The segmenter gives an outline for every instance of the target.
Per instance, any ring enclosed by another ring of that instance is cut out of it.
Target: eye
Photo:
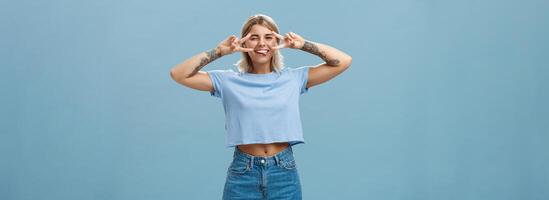
[[[274,38],[271,36],[267,36],[266,39],[268,40],[272,40]]]
[[[251,37],[250,40],[254,41],[258,39],[257,37]]]

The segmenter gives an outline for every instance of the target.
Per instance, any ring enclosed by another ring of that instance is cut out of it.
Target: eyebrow
[[[274,34],[268,33],[269,34],[265,34],[265,36],[274,36]],[[255,36],[259,36],[259,34],[253,34],[249,37]]]

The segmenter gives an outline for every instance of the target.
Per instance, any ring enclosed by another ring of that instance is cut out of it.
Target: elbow
[[[170,71],[170,76],[173,80],[177,80],[176,75],[173,69],[171,70]]]
[[[348,65],[349,67],[352,63],[352,58],[349,54],[348,56]]]
[[[348,55],[345,54],[345,55],[339,57],[335,59],[326,61],[326,65],[328,65],[334,67],[343,68],[347,68],[351,65],[352,61],[352,57]]]
[[[170,76],[173,80],[177,82],[181,82],[181,81],[183,78],[179,75],[178,74],[173,68],[171,71],[170,69]]]
[[[342,64],[341,62],[342,67],[346,68],[350,67],[350,66],[352,63],[352,57],[348,55],[347,54],[343,60],[342,58]]]

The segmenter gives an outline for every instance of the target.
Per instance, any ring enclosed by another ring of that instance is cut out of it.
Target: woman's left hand
[[[276,50],[284,48],[289,48],[298,49],[302,48],[305,42],[305,39],[297,34],[296,34],[292,32],[286,33],[285,36],[283,36],[279,34],[274,31],[271,32],[278,38],[283,41],[283,44],[278,45],[280,46],[270,47],[275,50]]]

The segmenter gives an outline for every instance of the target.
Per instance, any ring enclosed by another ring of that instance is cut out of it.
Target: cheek
[[[243,43],[247,46],[245,47],[251,47],[252,48],[256,46],[257,44],[257,42],[248,40]]]
[[[272,47],[277,46],[278,45],[277,40],[272,40],[268,42],[268,45]]]

